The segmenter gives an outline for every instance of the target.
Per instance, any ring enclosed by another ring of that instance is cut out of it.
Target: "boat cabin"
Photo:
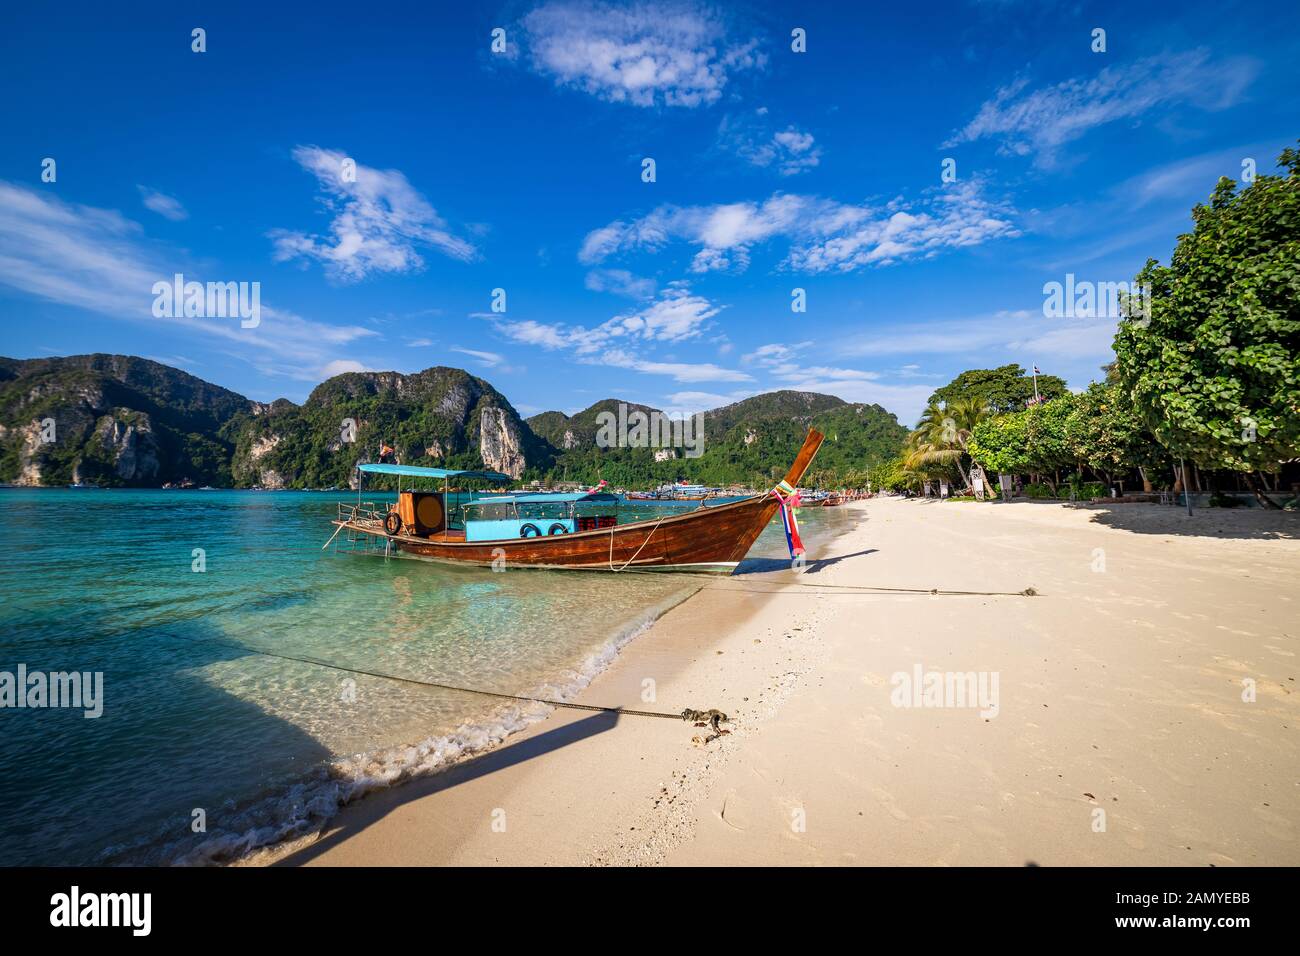
[[[617,525],[617,496],[607,493],[573,494],[535,494],[485,496],[463,504],[466,540],[473,542],[558,535],[611,527]]]
[[[608,493],[530,493],[510,494],[449,488],[450,479],[509,483],[513,478],[497,472],[453,470],[382,463],[363,463],[357,467],[362,474],[398,475],[398,499],[396,505],[381,513],[372,507],[370,513],[383,524],[385,533],[449,541],[490,541],[549,536],[613,527],[618,523],[618,497]],[[442,491],[402,488],[401,477],[441,479]]]

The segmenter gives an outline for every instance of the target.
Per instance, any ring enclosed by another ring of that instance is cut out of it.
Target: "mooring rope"
[[[679,713],[649,711],[585,704],[497,692],[399,676],[342,665],[314,658],[282,654],[243,645],[225,644],[229,647],[271,658],[308,664],[339,671],[425,687],[523,702],[537,703],[559,708],[591,712],[613,713],[621,715],[681,720],[692,722],[704,722],[710,725],[715,734],[720,732],[719,724],[730,720],[726,714],[716,709],[700,710],[688,708]]]
[[[611,571],[622,572],[633,562],[643,549],[663,521],[669,515],[665,514],[660,516],[636,552],[619,569],[614,567],[612,556],[614,538],[614,534],[617,526],[611,526],[610,535],[609,567]]]
[[[957,596],[996,596],[1029,597],[1041,596],[1033,586],[1019,591],[975,591],[929,588],[908,588],[862,585],[844,585],[798,581],[790,583],[795,587],[810,588],[826,588],[846,591],[850,593],[888,593]],[[777,582],[771,582],[775,587],[766,589],[738,586],[731,587],[701,584],[698,590],[715,590],[748,593],[792,594],[797,592]],[[648,569],[644,570],[635,569],[625,573],[651,575],[663,577],[671,575],[699,580],[702,575],[698,573]],[[746,583],[734,577],[726,578],[740,585]]]
[[[911,593],[935,595],[1035,597],[1040,594],[1035,588],[1031,587],[1016,592],[998,591],[977,591],[891,587],[862,585],[841,585],[825,583],[810,583],[801,581],[796,583],[799,587],[818,588],[830,588],[848,590],[859,592]]]

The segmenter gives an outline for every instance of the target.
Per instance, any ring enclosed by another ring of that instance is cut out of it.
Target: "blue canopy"
[[[594,492],[592,493],[538,493],[516,494],[495,494],[470,502],[463,503],[465,507],[506,503],[519,504],[563,502],[618,502],[618,496],[605,492]]]
[[[361,472],[416,477],[437,478],[444,479],[458,477],[475,478],[503,482],[514,481],[511,477],[501,473],[489,471],[457,470],[450,470],[438,468],[381,463],[362,463],[358,467]]]

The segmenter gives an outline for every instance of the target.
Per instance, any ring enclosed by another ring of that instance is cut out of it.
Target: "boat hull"
[[[400,535],[383,535],[393,548],[404,554],[421,559],[487,566],[560,568],[594,570],[657,569],[730,574],[749,551],[757,537],[776,514],[780,503],[769,495],[602,529],[554,536],[470,542]],[[372,532],[353,525],[353,530]],[[349,528],[348,522],[335,522]]]

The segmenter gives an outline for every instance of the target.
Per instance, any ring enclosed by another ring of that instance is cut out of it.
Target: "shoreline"
[[[700,730],[668,721],[556,712],[482,756],[348,805],[316,838],[260,861],[283,865],[872,864],[970,865],[1081,864],[1227,865],[1300,863],[1297,726],[1295,600],[1285,592],[1300,566],[1300,522],[1293,516],[1209,512],[1189,520],[1153,505],[969,504],[877,499],[851,505],[860,518],[849,532],[822,543],[806,574],[758,571],[710,582],[627,645],[575,700],[658,710],[716,707],[733,715],[731,734],[701,746]],[[1000,674],[1001,702],[991,720],[967,708],[925,709],[891,704],[893,679],[917,668]],[[1033,586],[1040,596],[861,593],[862,586],[1014,592]],[[641,701],[644,680],[656,681],[656,702]],[[1244,679],[1254,681],[1254,702],[1240,700]]]
[[[773,562],[784,568],[787,562],[759,557],[756,570],[730,576],[701,576],[695,588],[610,648],[611,659],[574,695],[566,698],[569,702],[597,706],[622,706],[632,709],[676,712],[686,707],[703,711],[716,706],[732,717],[723,740],[737,732],[746,703],[730,707],[702,689],[693,697],[667,700],[659,688],[681,676],[685,657],[699,641],[693,634],[701,614],[696,612],[706,592],[715,592],[705,602],[718,605],[704,609],[702,616],[716,620],[719,634],[759,613],[781,589],[772,586],[773,572],[762,569],[763,562]],[[496,756],[517,747],[531,756],[540,748],[532,739],[546,738],[546,745],[618,728],[619,735],[638,725],[656,725],[661,739],[666,727],[671,738],[696,752],[718,747],[718,740],[702,748],[702,735],[710,732],[683,722],[587,714],[565,708],[554,708],[482,749],[469,753],[431,772],[372,790],[342,806],[323,830],[256,849],[226,865],[257,866],[307,863],[321,852],[321,844],[338,842],[337,832],[370,826],[368,822],[425,793],[438,793],[499,764],[514,761],[518,755]],[[670,634],[667,647],[654,652],[657,703],[643,700],[645,677],[627,673],[629,667],[638,671],[641,652],[632,653],[652,636],[659,640]],[[851,533],[862,518],[818,531],[815,545],[824,550]],[[746,592],[726,582],[758,579],[761,588]],[[740,601],[724,592],[744,593]],[[790,580],[795,574],[786,569],[781,576]]]

